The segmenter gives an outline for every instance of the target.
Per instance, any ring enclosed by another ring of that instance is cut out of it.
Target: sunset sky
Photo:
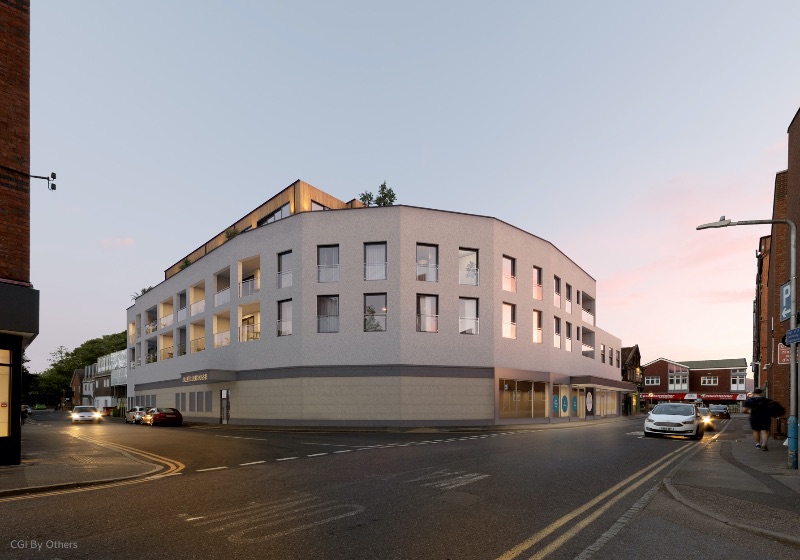
[[[48,192],[44,182],[32,181],[31,280],[41,292],[40,334],[27,351],[31,371],[42,371],[58,345],[72,349],[86,340],[124,330],[132,293],[162,281],[165,269],[298,178],[346,201],[387,181],[398,195],[397,203],[493,216],[549,240],[597,280],[597,324],[629,345],[639,344],[644,363],[662,357],[677,360],[752,358],[752,314],[758,241],[770,228],[758,226],[696,231],[695,226],[726,216],[734,220],[770,219],[775,174],[787,167],[787,127],[800,106],[800,74],[798,70],[800,1],[708,1],[426,2],[305,2],[150,0],[119,2],[36,0],[31,7],[31,174],[58,173],[57,192]]]

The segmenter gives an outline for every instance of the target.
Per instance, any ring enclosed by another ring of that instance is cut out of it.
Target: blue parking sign
[[[790,282],[786,282],[788,283],[782,285],[780,291],[780,297],[781,305],[780,320],[783,321],[789,319],[791,316],[791,286]]]

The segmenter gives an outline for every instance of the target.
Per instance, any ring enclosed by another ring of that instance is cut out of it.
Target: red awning
[[[741,400],[745,398],[744,393],[655,393],[641,392],[641,398],[649,400],[695,400],[714,401]]]

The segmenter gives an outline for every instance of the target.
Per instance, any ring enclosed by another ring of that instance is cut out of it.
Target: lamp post
[[[797,326],[796,293],[796,225],[792,220],[788,219],[732,221],[721,216],[719,221],[697,226],[697,230],[745,225],[787,224],[790,229],[790,301],[791,308],[790,328],[794,330]],[[788,468],[798,470],[798,449],[797,386],[798,382],[797,375],[797,344],[793,341],[790,345],[790,414],[788,424]]]

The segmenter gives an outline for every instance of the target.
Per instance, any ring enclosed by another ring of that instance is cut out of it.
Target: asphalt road
[[[65,493],[0,504],[2,540],[29,544],[27,549],[12,549],[13,558],[102,558],[156,555],[161,558],[305,558],[455,559],[578,558],[635,505],[652,497],[660,479],[698,444],[683,439],[642,438],[640,418],[609,423],[583,423],[557,428],[499,430],[475,433],[303,433],[256,430],[149,427],[111,423],[71,426],[62,415],[52,415],[51,424],[60,438],[71,434],[151,454],[176,464],[173,475],[139,483]],[[594,558],[642,558],[641,535],[626,527]],[[658,519],[637,517],[638,526],[658,531]],[[64,544],[35,551],[32,543]],[[680,522],[670,528],[680,536]]]

